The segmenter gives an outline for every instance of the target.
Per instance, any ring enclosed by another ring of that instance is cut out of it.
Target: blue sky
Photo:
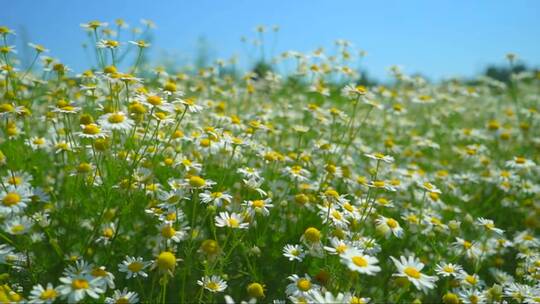
[[[258,25],[279,25],[281,29],[277,40],[276,51],[291,50],[309,51],[321,46],[331,49],[335,39],[341,38],[349,40],[369,53],[362,64],[375,77],[383,79],[389,66],[395,64],[402,65],[407,73],[420,72],[433,79],[454,76],[470,76],[480,72],[488,63],[503,63],[506,52],[514,52],[531,65],[540,66],[540,1],[534,0],[505,1],[501,0],[379,1],[266,0],[260,1],[193,0],[189,1],[102,0],[86,1],[38,0],[2,0],[3,4],[0,13],[0,23],[13,28],[18,32],[19,38],[25,35],[33,42],[42,44],[51,50],[50,55],[60,59],[75,70],[81,70],[90,64],[81,47],[86,37],[79,24],[90,20],[111,21],[117,18],[123,18],[132,25],[137,25],[141,18],[152,19],[157,25],[152,54],[154,59],[164,52],[193,56],[198,37],[204,36],[218,57],[227,57],[233,54],[246,57],[245,49],[240,39],[241,35],[254,37],[254,28]]]

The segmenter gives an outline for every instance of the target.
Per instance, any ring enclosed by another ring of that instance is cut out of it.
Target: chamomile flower
[[[94,139],[103,138],[107,137],[107,133],[105,133],[102,129],[102,127],[94,123],[92,123],[85,125],[81,125],[81,127],[82,131],[78,132],[78,134],[81,138],[85,138]]]
[[[391,258],[398,272],[392,275],[398,277],[403,277],[407,279],[414,284],[416,288],[426,293],[430,289],[435,288],[435,283],[438,277],[425,275],[421,272],[425,265],[419,261],[416,257],[412,256],[407,257],[401,256],[399,261],[393,257]]]
[[[52,304],[58,297],[60,295],[57,289],[49,282],[44,288],[41,284],[34,285],[30,293],[29,299],[29,303],[44,304]]]
[[[131,129],[134,125],[134,121],[128,117],[122,112],[114,112],[112,113],[108,113],[100,117],[98,121],[100,126],[105,130],[109,130],[126,131]]]
[[[134,257],[126,256],[122,263],[117,265],[120,272],[126,273],[126,279],[135,278],[139,276],[145,278],[149,275],[144,271],[152,264],[150,261],[146,261],[141,257]]]
[[[232,196],[226,192],[219,192],[221,191],[211,192],[207,190],[204,192],[199,194],[202,203],[209,204],[211,204],[215,206],[220,207],[225,204],[230,204],[232,199]]]
[[[459,275],[463,269],[462,266],[455,264],[443,262],[441,263],[440,263],[436,266],[436,270],[437,274],[443,277],[455,277]]]
[[[462,303],[467,304],[478,304],[485,303],[486,298],[485,297],[484,293],[480,290],[476,289],[461,289],[458,294],[460,299]]]
[[[385,155],[381,153],[376,153],[372,154],[363,154],[367,157],[374,160],[386,162],[384,163],[390,163],[394,162],[394,158],[393,157],[389,155]]]
[[[536,165],[533,161],[523,157],[519,156],[515,156],[512,160],[510,160],[505,163],[507,167],[517,169],[528,169],[533,167]]]
[[[375,221],[377,225],[376,227],[377,231],[384,235],[386,237],[388,237],[392,234],[400,239],[403,235],[403,229],[400,225],[398,221],[392,218],[387,218],[383,216],[381,216]]]
[[[21,235],[26,233],[29,232],[29,231],[33,224],[32,220],[28,217],[26,216],[13,216],[4,222],[3,227],[4,231],[12,235]]]
[[[254,214],[259,213],[263,215],[264,216],[268,216],[269,214],[269,208],[273,208],[273,204],[271,204],[271,200],[272,199],[268,198],[264,200],[253,200],[245,201],[244,205],[246,206],[249,213],[253,215]]]
[[[370,275],[374,275],[382,270],[380,267],[376,265],[378,263],[378,259],[372,256],[365,254],[361,251],[357,249],[353,248],[348,248],[340,257],[342,263],[346,265],[351,270],[363,274]]]
[[[26,187],[19,186],[13,185],[9,185],[1,190],[0,191],[0,215],[15,214],[22,212],[27,206],[31,199],[32,194],[30,189]]]
[[[174,226],[173,223],[167,221],[167,222],[162,223],[160,227],[161,235],[161,236],[167,243],[168,244],[172,242],[178,243],[188,237],[188,235],[187,230],[188,232],[189,227],[185,226],[179,228]]]
[[[426,181],[426,182],[419,183],[419,186],[424,190],[427,192],[431,193],[435,193],[440,194],[441,192],[436,186],[431,183]]]
[[[502,229],[498,228],[495,227],[493,220],[491,220],[480,217],[480,218],[477,219],[477,224],[485,229],[486,231],[495,233],[496,234],[501,235],[505,232]]]
[[[330,253],[331,254],[336,254],[341,255],[345,253],[351,246],[346,240],[342,240],[336,237],[331,237],[330,242],[331,246],[324,246],[324,249]]]
[[[296,261],[294,260],[301,262],[305,256],[304,250],[303,249],[301,245],[294,245],[289,244],[285,245],[282,251],[283,251],[283,255],[291,261]]]
[[[347,303],[346,295],[342,293],[337,293],[339,294],[335,295],[328,291],[324,292],[318,290],[314,290],[313,292],[308,295],[307,294],[308,303],[332,304],[339,303]]]
[[[468,258],[477,258],[481,253],[481,251],[476,242],[469,241],[458,237],[456,237],[456,242],[453,243],[454,247],[460,252],[464,252]]]
[[[215,225],[218,227],[227,227],[235,229],[246,229],[249,227],[249,223],[245,222],[244,223],[244,218],[241,214],[235,213],[224,212],[220,212],[218,216],[215,216]]]
[[[57,289],[61,295],[63,299],[65,299],[70,303],[75,303],[79,302],[87,296],[97,300],[104,291],[100,286],[100,278],[96,278],[89,275],[78,275],[76,276],[69,276],[60,278],[61,285]]]
[[[201,286],[205,289],[213,293],[222,292],[228,287],[227,282],[221,278],[222,277],[215,275],[211,275],[213,276],[206,276],[202,278],[203,279],[197,281],[197,284]]]
[[[473,288],[477,288],[482,285],[483,285],[483,281],[481,280],[477,274],[470,274],[465,271],[461,271],[457,276],[457,277],[461,282],[463,286],[465,286]]]
[[[302,277],[295,274],[288,277],[291,282],[286,288],[286,294],[294,296],[307,296],[315,290],[319,290],[319,286],[313,282],[310,276],[306,274]]]
[[[126,288],[125,287],[122,291],[118,290],[114,291],[112,296],[110,297],[105,298],[105,303],[108,304],[116,304],[120,303],[125,304],[134,304],[139,302],[139,297],[137,293],[135,292],[130,291]]]
[[[114,279],[115,279],[114,275],[110,272],[107,271],[105,266],[96,267],[98,266],[92,268],[92,269],[89,273],[94,277],[99,279],[98,284],[105,292],[108,288],[114,289],[115,287]]]
[[[26,139],[26,144],[30,146],[33,150],[36,150],[48,148],[49,144],[48,140],[46,138],[42,137],[33,137],[27,140]]]

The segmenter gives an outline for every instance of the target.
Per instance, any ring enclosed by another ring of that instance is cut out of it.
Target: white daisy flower
[[[528,169],[535,166],[536,164],[531,160],[527,159],[523,157],[515,156],[512,160],[506,161],[505,165],[508,167],[516,169]]]
[[[245,201],[244,205],[248,208],[248,212],[251,214],[259,213],[265,216],[269,215],[269,208],[273,208],[273,204],[271,204],[271,198],[268,198],[264,200],[253,200]]]
[[[319,286],[313,283],[311,277],[306,273],[303,278],[295,274],[288,277],[288,279],[293,282],[287,285],[286,290],[287,295],[297,296],[304,296],[304,297],[308,295],[315,290],[319,290]]]
[[[29,296],[29,303],[44,304],[50,304],[54,302],[57,298],[59,294],[58,290],[49,282],[44,288],[41,284],[34,285],[32,289]]]
[[[98,119],[99,125],[103,127],[104,130],[112,130],[123,131],[130,130],[135,124],[133,120],[127,117],[127,115],[122,112],[115,112],[113,113],[108,113],[102,116]]]
[[[20,186],[8,185],[7,187],[1,188],[0,193],[0,215],[15,214],[22,212],[27,206],[27,203],[29,203],[33,194],[30,188]]]
[[[205,289],[211,292],[215,293],[224,291],[228,286],[226,281],[221,278],[221,277],[216,275],[212,275],[211,277],[206,276],[202,278],[203,279],[197,281],[197,284],[201,286]]]
[[[300,262],[302,261],[305,256],[304,250],[303,249],[301,245],[292,245],[289,244],[285,245],[282,251],[283,251],[283,255],[289,259],[289,261],[293,261],[296,260]]]
[[[21,235],[26,233],[29,231],[33,224],[32,220],[29,217],[25,216],[14,216],[4,222],[3,229],[7,232],[12,235]]]
[[[107,137],[107,134],[102,130],[100,126],[94,123],[93,123],[85,125],[81,125],[82,131],[81,131],[77,133],[80,137],[92,139],[103,138]]]
[[[331,254],[336,254],[341,255],[345,253],[348,248],[349,250],[350,245],[347,241],[343,240],[340,239],[336,237],[332,237],[330,240],[331,246],[324,246],[323,248]]]
[[[237,213],[220,212],[218,216],[215,216],[215,225],[218,227],[228,227],[236,229],[246,229],[249,227],[249,223],[244,222],[244,219],[242,215]]]
[[[443,262],[439,263],[436,267],[436,271],[438,275],[445,277],[456,277],[463,270],[462,266],[455,264]]]
[[[420,272],[424,267],[424,263],[421,263],[419,259],[413,256],[409,256],[408,258],[401,256],[399,261],[393,257],[391,258],[395,265],[399,273],[394,273],[393,276],[402,277],[406,278],[415,285],[415,287],[424,292],[435,287],[435,283],[438,277],[426,275]]]
[[[366,153],[365,156],[371,159],[379,161],[382,161],[386,163],[390,163],[394,162],[394,158],[393,157],[389,155],[385,155],[381,153],[377,153],[371,154]]]
[[[105,298],[105,303],[108,304],[120,304],[118,303],[127,304],[134,304],[139,302],[139,298],[137,293],[135,292],[130,291],[126,288],[125,287],[122,291],[118,290],[114,291],[112,296],[110,297]]]
[[[229,194],[225,192],[218,192],[220,191],[212,192],[211,192],[207,190],[204,192],[199,194],[202,203],[209,204],[213,204],[214,206],[221,207],[224,203],[229,204],[230,204],[232,200],[232,196]]]
[[[387,218],[383,216],[381,216],[377,219],[376,220],[376,225],[377,223],[376,229],[386,237],[389,237],[391,233],[392,234],[400,239],[403,235],[403,229],[400,225],[399,222],[392,218]]]
[[[100,278],[96,278],[92,276],[88,275],[79,275],[75,276],[61,277],[60,280],[63,284],[59,286],[57,290],[59,291],[63,298],[68,300],[69,303],[76,303],[84,299],[87,295],[94,299],[98,299],[104,291],[100,286]]]
[[[361,251],[355,248],[348,248],[340,257],[343,264],[347,265],[350,270],[358,272],[362,274],[373,275],[381,271],[380,267],[376,265],[378,263],[378,259],[374,257],[365,254]]]
[[[144,261],[142,257],[134,257],[126,256],[122,263],[118,265],[119,271],[126,273],[126,279],[134,278],[138,276],[145,278],[149,276],[145,271],[146,268],[150,266],[153,262]]]
[[[504,233],[504,231],[502,229],[498,228],[495,227],[493,220],[487,219],[481,217],[477,219],[477,223],[478,225],[483,227],[484,228],[488,231],[493,232],[499,235],[505,234]]]

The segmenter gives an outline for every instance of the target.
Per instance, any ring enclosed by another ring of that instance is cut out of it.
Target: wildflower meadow
[[[73,71],[44,46],[30,43],[25,51],[33,60],[23,65],[14,44],[21,37],[11,28],[0,26],[0,303],[476,303],[540,303],[540,73],[536,71],[511,72],[507,82],[484,76],[466,80],[457,78],[433,83],[392,66],[387,84],[364,83],[355,63],[367,54],[341,39],[331,47],[304,53],[289,50],[257,64],[255,69],[241,69],[236,59],[218,61],[196,69],[152,65],[147,59],[153,23],[144,19],[141,31],[130,32],[123,19],[108,23],[94,20],[80,25],[88,35],[86,46],[92,60],[85,71]],[[510,72],[519,59],[517,54],[505,55]],[[264,38],[278,29],[259,27],[255,34]]]

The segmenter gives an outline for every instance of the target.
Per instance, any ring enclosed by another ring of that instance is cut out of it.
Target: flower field
[[[195,71],[181,68],[174,72],[148,64],[144,59],[150,45],[143,30],[130,39],[115,39],[115,31],[122,32],[122,20],[110,25],[96,20],[82,25],[94,63],[80,74],[49,55],[46,47],[30,43],[27,50],[35,56],[28,66],[21,64],[14,43],[19,38],[11,28],[0,28],[0,303],[241,303],[532,303],[540,303],[540,73],[528,72],[513,73],[507,83],[483,76],[471,81],[455,79],[434,84],[420,77],[407,75],[397,67],[390,68],[391,81],[383,85],[361,85],[355,61],[365,54],[340,39],[331,53],[321,49],[308,53],[290,51],[279,55],[264,71],[238,72],[233,61],[220,61]],[[515,54],[506,55],[510,68],[518,61]],[[277,72],[285,65],[289,66],[288,72]]]

